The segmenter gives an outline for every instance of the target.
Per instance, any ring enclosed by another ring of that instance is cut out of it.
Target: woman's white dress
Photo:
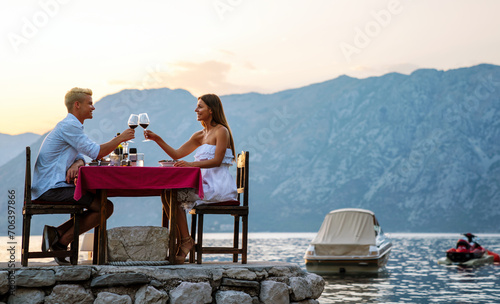
[[[224,159],[219,167],[207,168],[202,168],[201,171],[203,182],[204,199],[202,200],[192,191],[178,191],[178,200],[184,209],[189,210],[195,206],[200,205],[220,202],[233,201],[237,200],[237,194],[236,183],[233,177],[229,172],[229,168],[232,164],[234,157],[231,149],[226,149]],[[197,150],[194,157],[196,161],[211,159],[215,157],[215,145],[203,144]]]

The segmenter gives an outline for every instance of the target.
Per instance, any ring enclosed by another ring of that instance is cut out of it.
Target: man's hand
[[[125,142],[135,138],[135,130],[130,128],[125,130],[120,134],[121,135],[115,137],[109,141],[105,143],[100,145],[100,148],[99,153],[96,159],[100,159],[105,156],[109,154],[116,149],[121,142]]]
[[[84,165],[84,161],[82,160],[77,160],[68,168],[66,176],[66,182],[69,183],[73,183],[75,178],[77,178],[78,174],[79,168],[80,167]]]
[[[125,142],[135,138],[135,130],[130,128],[125,130],[120,134],[120,136],[121,142]]]

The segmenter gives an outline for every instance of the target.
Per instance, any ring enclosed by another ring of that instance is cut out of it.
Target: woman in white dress
[[[172,148],[158,135],[148,129],[144,131],[145,137],[155,141],[172,159],[177,160],[190,154],[197,149],[195,156],[195,161],[191,162],[180,160],[173,164],[177,167],[200,167],[203,179],[204,200],[192,193],[179,191],[178,199],[181,203],[178,210],[178,228],[181,238],[181,242],[176,257],[176,263],[182,264],[190,250],[194,245],[194,241],[189,234],[186,215],[184,209],[190,209],[196,205],[232,201],[237,199],[236,184],[228,169],[234,160],[235,151],[233,137],[225,116],[222,104],[218,96],[213,94],[207,94],[198,98],[196,110],[197,120],[201,122],[203,129],[194,133],[189,140],[177,149]]]

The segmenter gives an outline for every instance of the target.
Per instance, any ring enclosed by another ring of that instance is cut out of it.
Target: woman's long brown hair
[[[222,125],[229,131],[230,141],[230,145],[233,155],[233,161],[236,157],[234,143],[233,139],[232,132],[226,119],[222,103],[220,99],[217,95],[213,94],[206,94],[199,97],[198,99],[201,99],[212,111],[212,120],[216,123]],[[203,127],[206,128],[205,122],[202,122]]]

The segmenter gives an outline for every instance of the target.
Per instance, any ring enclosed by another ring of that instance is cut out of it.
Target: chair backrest
[[[24,205],[27,206],[31,205],[31,151],[30,146],[26,146],[26,166],[25,177],[24,198]]]
[[[248,200],[249,191],[248,187],[249,187],[249,151],[243,151],[238,154],[237,161],[237,175],[236,179],[238,196],[238,200],[243,203],[243,206],[248,206],[249,198]]]

